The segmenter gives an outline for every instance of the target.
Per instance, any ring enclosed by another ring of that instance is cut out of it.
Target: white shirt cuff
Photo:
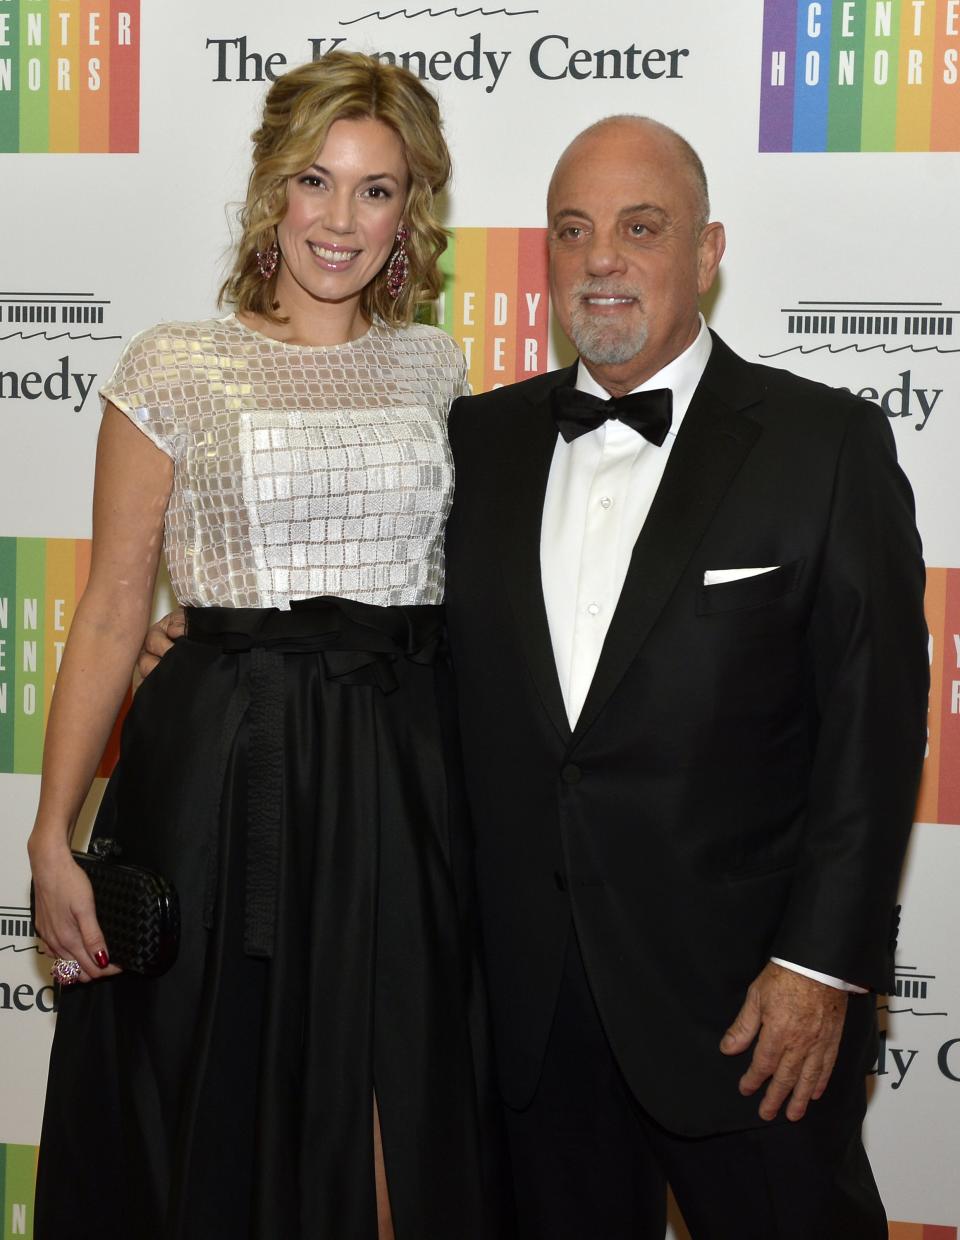
[[[841,979],[824,974],[779,958],[771,958],[771,962],[819,982],[844,991],[861,994],[868,993],[866,989]]]

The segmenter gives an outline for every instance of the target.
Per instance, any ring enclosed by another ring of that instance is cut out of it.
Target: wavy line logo
[[[960,309],[948,309],[942,301],[914,301],[799,300],[793,304],[780,308],[781,328],[789,341],[784,346],[760,355],[765,359],[781,357],[794,353],[805,355],[823,352],[832,354],[880,352],[886,354],[949,354],[960,353]]]
[[[950,1014],[945,1010],[937,1009],[930,1006],[934,1001],[936,975],[931,973],[920,973],[916,966],[908,965],[897,965],[895,971],[895,981],[893,993],[887,996],[885,1002],[878,1002],[877,1011],[885,1011],[892,1015],[911,1015],[919,1017],[942,1017]]]
[[[121,339],[120,335],[105,330],[105,322],[111,302],[92,293],[57,293],[20,291],[0,291],[0,342],[13,339],[58,341],[63,339],[74,340],[108,341]]]
[[[469,381],[474,392],[486,391],[545,371],[548,367],[549,303],[545,228],[457,228],[441,261],[446,286],[438,304],[438,322],[458,341],[467,359]]]
[[[424,8],[375,9],[354,18],[339,19],[338,24],[342,26],[354,25],[372,19],[386,21],[396,17],[400,17],[410,20],[425,16],[430,18],[445,17],[463,18],[504,16],[511,17],[534,15],[539,14],[539,9],[510,10],[504,7],[488,9],[482,6],[466,8],[462,10],[457,6],[434,8],[429,6]]]
[[[810,151],[960,151],[960,9],[952,0],[767,0],[764,9],[759,146],[761,152]]]
[[[46,719],[69,628],[89,575],[91,548],[89,540],[0,537],[0,772],[36,774],[40,772]],[[98,774],[107,776],[115,765],[119,743],[119,718],[102,759]],[[129,703],[129,696],[120,717]]]
[[[140,0],[0,0],[0,152],[129,153],[139,150],[140,70]]]

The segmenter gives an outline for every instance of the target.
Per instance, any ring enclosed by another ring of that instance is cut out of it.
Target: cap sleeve
[[[123,350],[112,374],[99,393],[103,409],[108,402],[119,408],[158,448],[171,457],[176,457],[178,403],[173,394],[179,383],[179,373],[178,342],[162,325],[145,330],[133,337]]]

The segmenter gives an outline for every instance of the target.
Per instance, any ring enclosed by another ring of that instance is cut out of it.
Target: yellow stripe
[[[943,16],[936,12],[939,4],[927,4],[919,8],[907,2],[901,10],[898,101],[895,149],[899,151],[929,151],[934,73],[935,23]]]
[[[80,94],[79,29],[80,23],[79,0],[51,0],[49,34],[49,151],[54,152],[72,153],[79,151],[79,98]]]

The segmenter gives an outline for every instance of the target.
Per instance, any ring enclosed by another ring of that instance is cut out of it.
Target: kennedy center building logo
[[[137,152],[139,148],[140,56],[140,0],[0,0],[0,152]]]
[[[759,151],[960,151],[960,4],[955,0],[765,0],[761,83]]]
[[[45,721],[71,621],[89,575],[91,544],[88,540],[0,537],[0,772],[33,774],[40,772]],[[115,763],[118,750],[119,720],[101,762],[99,774],[108,775]]]

